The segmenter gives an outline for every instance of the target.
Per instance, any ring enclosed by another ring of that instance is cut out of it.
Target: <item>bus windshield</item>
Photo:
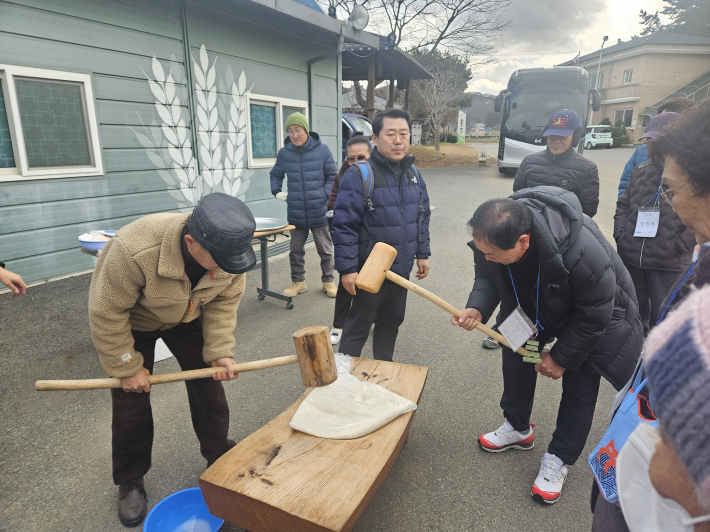
[[[532,138],[540,138],[545,129],[552,114],[561,109],[570,109],[577,112],[582,123],[585,119],[589,96],[587,87],[578,84],[552,86],[517,85],[510,88],[510,95],[508,99],[507,118],[505,122],[505,136],[512,138],[520,136],[519,140],[530,142]]]

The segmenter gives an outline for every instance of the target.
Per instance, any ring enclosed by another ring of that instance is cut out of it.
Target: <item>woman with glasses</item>
[[[342,176],[348,169],[353,164],[359,161],[363,161],[369,158],[371,153],[371,144],[367,137],[359,135],[349,139],[346,145],[346,158],[334,180],[327,205],[328,212],[327,214],[329,227],[332,235],[332,215],[338,191],[340,180]],[[339,343],[341,338],[344,324],[351,306],[352,296],[344,287],[341,279],[338,285],[335,303],[335,307],[333,325],[331,332],[331,342],[334,346]]]
[[[635,167],[624,192],[618,200],[614,223],[614,235],[618,252],[629,272],[635,287],[639,305],[639,312],[646,337],[658,318],[659,310],[668,290],[674,283],[678,275],[686,270],[691,263],[695,237],[686,227],[670,205],[663,200],[662,188],[665,184],[662,178],[662,169],[649,160]],[[665,113],[653,117],[643,138],[657,138],[670,130],[680,115],[676,113]]]

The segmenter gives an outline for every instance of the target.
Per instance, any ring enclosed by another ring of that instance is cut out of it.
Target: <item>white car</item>
[[[593,126],[588,126],[584,141],[584,147],[587,149],[591,149],[598,146],[604,146],[608,149],[613,146],[612,131],[612,127],[609,125],[595,125]]]

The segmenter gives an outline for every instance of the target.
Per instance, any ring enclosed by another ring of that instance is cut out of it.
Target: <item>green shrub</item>
[[[624,126],[623,122],[619,119],[612,129],[613,146],[618,147],[624,144],[629,144],[630,140],[628,136],[626,128]]]
[[[457,143],[458,141],[458,135],[455,133],[442,133],[440,136],[440,142]]]

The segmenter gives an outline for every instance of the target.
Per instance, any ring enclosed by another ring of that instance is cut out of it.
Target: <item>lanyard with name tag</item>
[[[512,285],[518,305],[515,309],[497,328],[504,337],[513,351],[515,351],[532,338],[537,336],[539,330],[545,328],[540,324],[539,317],[539,296],[540,274],[541,265],[539,261],[537,288],[536,317],[535,323],[527,316],[521,307],[510,268],[508,267]],[[533,362],[540,362],[534,355],[530,360],[523,360]]]
[[[655,206],[653,207],[643,207],[639,208],[637,221],[634,233],[634,237],[652,238],[656,236],[660,218],[660,208]]]

